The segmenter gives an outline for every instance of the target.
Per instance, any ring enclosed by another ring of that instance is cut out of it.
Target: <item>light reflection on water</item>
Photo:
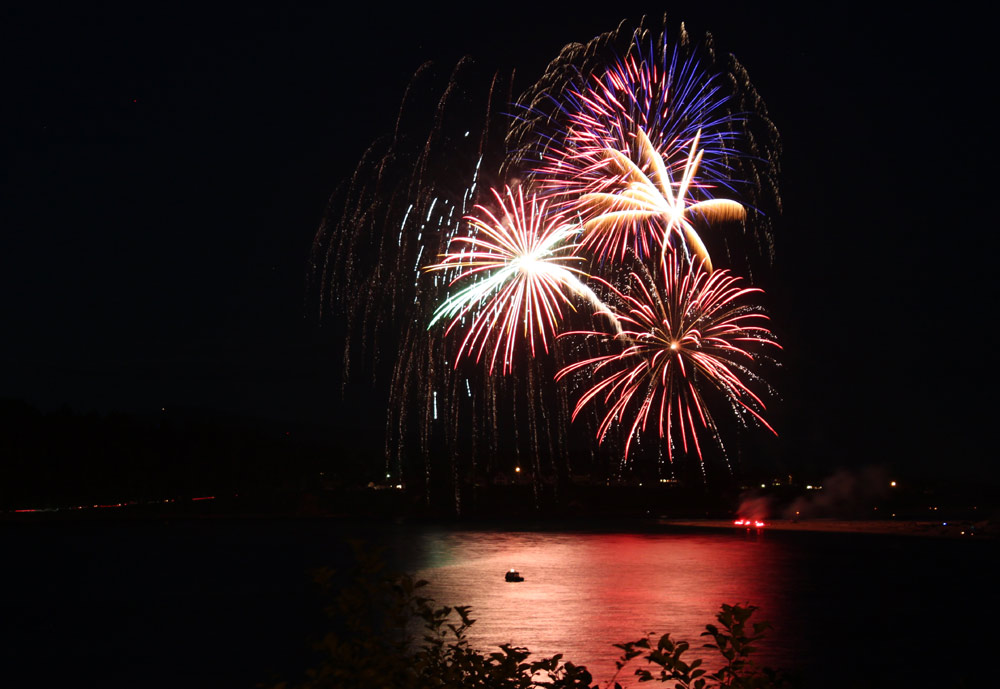
[[[430,582],[427,591],[441,605],[472,605],[471,645],[485,652],[505,642],[528,647],[536,658],[562,652],[565,659],[588,667],[596,680],[603,683],[613,675],[619,651],[611,644],[637,640],[649,631],[691,641],[693,653],[689,660],[700,655],[701,633],[723,603],[749,602],[761,608],[754,619],[769,620],[775,625],[758,657],[760,663],[786,668],[795,664],[794,630],[781,623],[787,618],[785,593],[796,575],[791,549],[755,533],[713,534],[445,531],[425,531],[418,536],[423,565],[417,574]],[[526,580],[517,584],[504,581],[504,573],[514,567]],[[630,678],[632,671],[628,667],[619,681]]]

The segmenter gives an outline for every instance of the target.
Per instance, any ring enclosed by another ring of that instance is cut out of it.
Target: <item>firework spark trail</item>
[[[314,244],[313,275],[333,306],[339,306],[345,333],[343,392],[350,372],[368,364],[373,384],[383,380],[387,396],[385,470],[399,481],[423,458],[425,486],[457,472],[456,458],[468,428],[476,423],[477,405],[454,394],[459,373],[440,363],[450,358],[443,337],[427,338],[426,326],[444,284],[439,275],[424,277],[418,270],[444,251],[468,207],[476,202],[480,170],[494,170],[502,159],[503,121],[495,116],[509,100],[504,79],[496,75],[483,83],[466,59],[445,75],[444,89],[436,88],[436,72],[426,64],[418,70],[404,96],[393,135],[372,145],[346,185],[334,195]],[[450,469],[432,457],[452,458]],[[483,429],[488,440],[499,430]],[[484,388],[484,396],[496,391]]]
[[[620,343],[619,352],[597,356],[567,365],[557,373],[557,380],[584,370],[591,375],[593,384],[576,402],[573,418],[596,399],[608,406],[596,435],[601,443],[614,423],[630,424],[625,449],[626,459],[633,439],[654,419],[660,437],[668,440],[668,456],[672,462],[674,442],[678,434],[685,453],[691,448],[703,460],[699,427],[718,437],[717,427],[703,396],[708,389],[718,390],[737,405],[733,407],[739,417],[748,416],[775,433],[762,415],[766,405],[748,384],[761,378],[749,365],[764,355],[752,350],[770,346],[780,348],[764,323],[768,317],[741,302],[746,295],[762,292],[756,288],[738,286],[739,279],[723,269],[712,273],[673,252],[663,266],[663,291],[632,273],[633,295],[616,291],[626,309],[619,317],[624,333],[612,337]],[[613,339],[607,333],[580,331],[563,335],[585,335]]]
[[[448,334],[470,316],[471,321],[456,357],[456,366],[465,353],[479,361],[491,340],[496,339],[488,368],[492,372],[502,349],[502,369],[505,374],[511,370],[516,340],[523,335],[529,342],[532,356],[536,356],[536,338],[540,340],[545,353],[549,352],[549,332],[554,336],[563,317],[563,306],[576,310],[566,291],[585,297],[600,314],[609,315],[619,331],[619,326],[613,314],[581,279],[586,273],[568,264],[582,260],[574,254],[579,227],[558,214],[545,215],[545,204],[532,199],[527,205],[521,188],[515,194],[508,186],[504,197],[494,190],[494,196],[499,210],[496,214],[484,206],[477,206],[478,215],[466,216],[475,234],[455,237],[442,261],[426,268],[431,271],[458,270],[450,285],[471,279],[473,283],[450,296],[438,307],[428,327],[443,319],[450,319]]]

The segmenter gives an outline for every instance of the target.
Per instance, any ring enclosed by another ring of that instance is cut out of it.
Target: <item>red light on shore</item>
[[[192,501],[196,501],[211,500],[215,499],[215,496],[206,496],[202,497],[196,497],[192,498]]]
[[[734,526],[743,526],[747,528],[755,527],[756,528],[763,528],[767,525],[762,520],[738,519],[734,521]]]

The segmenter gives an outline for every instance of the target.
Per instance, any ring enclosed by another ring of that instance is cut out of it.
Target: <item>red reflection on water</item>
[[[649,632],[689,640],[695,650],[705,641],[699,636],[723,603],[749,602],[760,607],[756,620],[768,619],[778,627],[758,659],[766,664],[787,666],[780,649],[781,594],[787,573],[780,545],[768,543],[758,531],[726,535],[487,532],[446,532],[427,537],[427,554],[433,564],[418,574],[430,581],[429,592],[442,605],[472,605],[472,617],[477,620],[469,635],[473,646],[489,652],[503,642],[526,646],[537,656],[564,653],[567,660],[587,666],[599,683],[611,678],[619,651],[612,644],[636,640]],[[505,582],[505,573],[513,567],[524,577],[524,582]],[[631,678],[632,670],[627,668],[618,681]]]

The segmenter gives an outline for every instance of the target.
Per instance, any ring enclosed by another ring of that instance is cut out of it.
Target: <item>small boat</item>
[[[525,579],[520,575],[518,571],[512,569],[505,573],[505,580],[508,582],[521,582]]]

